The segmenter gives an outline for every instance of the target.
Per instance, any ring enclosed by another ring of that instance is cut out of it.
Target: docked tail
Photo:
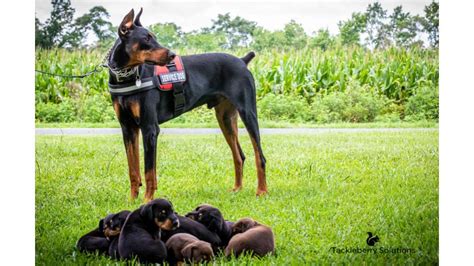
[[[255,53],[252,51],[248,53],[248,54],[241,58],[241,61],[242,59],[247,66],[249,62],[255,57]]]

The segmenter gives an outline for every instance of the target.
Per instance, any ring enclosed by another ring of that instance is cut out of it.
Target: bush
[[[65,98],[62,102],[56,104],[50,102],[46,103],[40,102],[36,104],[35,113],[35,119],[40,122],[71,122],[76,120],[76,111],[73,102],[69,99]]]
[[[406,120],[438,120],[439,116],[439,94],[436,88],[425,87],[421,87],[416,90],[412,96],[408,98],[406,105]]]
[[[311,112],[313,120],[319,123],[348,122],[369,122],[374,121],[375,117],[379,114],[388,101],[386,97],[378,95],[377,93],[373,92],[366,87],[362,87],[355,84],[350,87],[348,91],[344,92],[340,92],[338,91],[326,94],[319,94],[315,99],[311,107]]]
[[[93,95],[85,98],[83,102],[81,101],[78,102],[78,116],[81,121],[86,122],[104,122],[113,121],[115,118],[115,114],[111,103],[110,96],[97,95]]]
[[[306,100],[301,97],[297,96],[281,95],[282,94],[277,95],[270,93],[261,98],[258,102],[258,109],[260,118],[267,120],[282,121],[280,120],[295,122],[300,122],[309,121],[311,118],[309,105]]]

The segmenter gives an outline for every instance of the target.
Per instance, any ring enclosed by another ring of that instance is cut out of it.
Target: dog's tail
[[[249,62],[255,57],[255,53],[253,51],[249,52],[249,53],[240,59],[243,61],[244,61],[244,62],[247,66]]]

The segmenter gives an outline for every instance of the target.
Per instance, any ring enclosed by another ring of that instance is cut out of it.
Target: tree
[[[226,36],[222,33],[205,32],[201,32],[193,31],[184,35],[184,42],[186,43],[186,47],[189,47],[206,51],[214,51],[219,49],[226,45]]]
[[[339,39],[343,45],[360,45],[360,36],[364,31],[367,22],[366,15],[362,13],[356,12],[358,13],[353,13],[350,19],[346,21],[342,21],[338,23],[339,31]]]
[[[174,49],[183,45],[184,40],[183,39],[184,34],[179,26],[174,23],[157,23],[150,26],[151,31],[156,34],[158,42],[165,47],[172,48]]]
[[[389,17],[390,19],[390,32],[393,42],[398,46],[404,47],[408,47],[412,45],[417,34],[418,29],[417,24],[417,19],[411,16],[409,12],[403,12],[402,6],[397,6]]]
[[[286,40],[286,46],[295,48],[296,49],[300,49],[305,47],[307,43],[307,36],[301,24],[297,23],[293,20],[292,20],[284,26],[284,33]]]
[[[434,1],[432,3],[424,8],[425,15],[424,20],[422,24],[423,27],[425,32],[428,33],[428,38],[432,47],[438,47],[439,45],[439,3]]]
[[[252,38],[252,34],[256,27],[256,22],[250,21],[247,20],[238,16],[234,18],[231,18],[229,12],[223,15],[219,13],[217,20],[212,20],[213,24],[209,31],[216,33],[223,33],[225,36],[227,41],[226,48],[235,48],[239,46],[247,47],[250,43]]]
[[[383,9],[379,2],[377,2],[368,5],[365,15],[366,17],[366,25],[365,32],[367,33],[366,42],[366,46],[374,48],[381,48],[386,47],[390,44],[389,33],[389,29],[385,21],[387,17],[387,11]]]
[[[39,37],[35,41],[38,46],[45,48],[52,48],[53,46],[57,46],[61,47],[70,45],[71,33],[74,29],[71,27],[71,23],[75,10],[71,6],[70,0],[52,0],[53,9],[49,17],[43,26],[37,18],[35,22],[35,26],[37,29],[35,37]]]
[[[327,29],[319,29],[315,36],[310,40],[309,46],[312,47],[318,47],[323,50],[325,50],[334,44],[334,39],[330,34],[329,30]]]
[[[89,10],[89,12],[76,19],[73,25],[74,29],[75,29],[72,37],[70,37],[75,39],[76,46],[80,45],[88,35],[91,31],[97,38],[99,43],[103,43],[109,41],[114,38],[113,28],[111,22],[107,20],[110,16],[106,9],[101,6],[95,6]]]
[[[259,51],[266,49],[275,48],[284,48],[287,44],[286,38],[284,33],[282,30],[274,31],[273,32],[263,28],[258,25],[252,34],[253,38],[251,45],[252,48]]]

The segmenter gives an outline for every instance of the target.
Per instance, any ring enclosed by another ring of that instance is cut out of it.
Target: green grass
[[[234,264],[238,262],[267,265],[338,264],[438,264],[438,130],[379,133],[336,133],[312,135],[263,135],[263,147],[267,160],[269,195],[262,198],[255,198],[256,174],[251,144],[247,136],[241,136],[242,146],[247,158],[244,174],[244,189],[238,193],[227,192],[233,183],[233,166],[230,151],[221,135],[160,135],[158,147],[158,190],[155,197],[165,197],[172,201],[177,212],[183,214],[202,203],[210,203],[220,208],[226,219],[233,220],[249,216],[274,228],[277,255],[260,259],[244,257],[232,262],[219,257],[216,262]],[[130,202],[126,162],[121,135],[105,136],[36,136],[36,260],[39,265],[64,264],[113,264],[114,262],[102,256],[81,254],[76,251],[75,244],[79,237],[96,226],[99,219],[111,212],[140,207],[143,199],[143,187],[138,201]],[[366,240],[368,230],[380,236],[380,242],[374,248],[403,247],[415,249],[413,254],[336,254],[330,251],[331,247],[352,247],[367,248]]]
[[[264,120],[259,122],[261,128],[437,128],[439,123],[435,121],[399,122],[381,122],[359,123],[330,123],[326,124],[308,123],[294,123],[279,121],[266,121]],[[36,123],[36,128],[119,128],[120,124],[114,120],[113,122],[95,123],[76,122],[66,123]],[[217,120],[212,122],[192,122],[176,123],[170,121],[159,126],[165,128],[219,128]],[[239,121],[241,127],[243,126],[241,121]]]

